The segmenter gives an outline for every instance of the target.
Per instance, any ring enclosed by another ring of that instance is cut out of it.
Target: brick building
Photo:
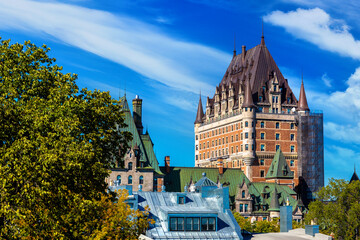
[[[215,89],[215,95],[211,98],[207,97],[205,111],[204,113],[200,95],[197,114],[195,122],[195,167],[217,167],[221,163],[227,168],[237,168],[242,169],[251,182],[267,182],[266,176],[271,166],[277,150],[281,149],[284,159],[289,167],[289,172],[293,172],[293,178],[282,181],[297,190],[303,200],[307,202],[313,197],[312,193],[324,185],[323,129],[323,114],[310,112],[307,101],[303,81],[301,85],[299,100],[297,100],[290,87],[287,80],[283,76],[266,46],[263,35],[260,44],[248,50],[243,45],[241,54],[236,55],[236,50],[220,84]]]

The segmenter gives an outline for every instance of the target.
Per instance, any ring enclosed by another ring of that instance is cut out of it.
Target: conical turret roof
[[[245,82],[245,90],[244,101],[242,107],[255,107],[252,96],[251,88],[249,79],[248,78]]]
[[[200,96],[198,106],[196,119],[194,123],[196,124],[198,123],[202,123],[203,121],[204,114],[202,104],[201,97],[201,93]]]
[[[352,181],[358,181],[359,179],[358,175],[356,173],[355,166],[354,168],[354,172],[350,180],[350,184]]]
[[[279,202],[278,194],[276,186],[275,185],[272,195],[269,211],[280,211]]]
[[[309,109],[306,97],[303,81],[302,80],[301,86],[299,98],[298,105],[298,110],[301,111],[310,111],[310,109]]]

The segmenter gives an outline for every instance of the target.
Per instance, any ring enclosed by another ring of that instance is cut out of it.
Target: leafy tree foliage
[[[245,230],[251,232],[261,233],[278,232],[280,231],[279,223],[279,219],[275,218],[270,221],[265,221],[267,220],[261,221],[255,221],[251,223],[250,219],[245,219],[241,214],[237,212],[233,212],[235,218],[240,227]]]
[[[55,65],[55,60],[47,55],[49,50],[46,46],[38,47],[28,41],[23,44],[12,44],[7,40],[0,43],[0,177],[0,238],[45,239],[85,239],[104,228],[104,221],[112,217],[107,212],[117,207],[111,207],[104,180],[108,176],[110,167],[123,156],[130,137],[129,133],[120,132],[117,128],[124,126],[119,101],[112,99],[108,92],[79,90],[75,82],[77,75],[61,73],[62,67]],[[103,218],[103,222],[93,220]],[[108,230],[113,226],[108,224]],[[120,212],[119,208],[114,211]]]
[[[309,212],[305,219],[308,224],[312,221],[319,225],[321,231],[326,234],[331,234],[333,233],[336,239],[360,239],[360,181],[353,181],[350,185],[347,181],[340,179],[330,179],[329,184],[321,189],[317,194],[317,200],[309,204]]]

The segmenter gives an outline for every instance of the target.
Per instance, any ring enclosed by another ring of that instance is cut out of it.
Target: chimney
[[[170,173],[170,156],[165,156],[165,169],[166,173]]]
[[[223,173],[223,166],[224,168],[223,159],[222,158],[218,158],[217,161],[217,165],[219,172],[220,175],[224,174]]]
[[[242,45],[242,61],[244,62],[245,61],[246,51],[246,46],[244,45]]]
[[[132,105],[133,103],[133,118],[138,131],[140,135],[143,133],[142,118],[142,98],[141,100],[137,94],[134,100],[133,98]]]

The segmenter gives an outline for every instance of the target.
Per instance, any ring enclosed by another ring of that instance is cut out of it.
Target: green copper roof
[[[229,191],[230,199],[234,199],[237,193],[238,185],[244,181],[249,184],[250,182],[243,172],[239,169],[224,168],[224,173],[220,176],[218,168],[211,168],[189,167],[170,167],[170,173],[165,175],[165,179],[166,191],[175,192],[183,192],[185,185],[189,184],[192,179],[193,184],[194,183],[199,181],[202,177],[202,173],[206,173],[206,177],[212,181],[216,183],[219,181],[224,186],[229,186]],[[162,172],[165,172],[165,168],[161,167]]]
[[[287,198],[289,198],[289,202],[293,209],[294,211],[299,202],[291,196],[296,195],[296,192],[287,186],[285,185],[279,185],[275,183],[261,182],[253,182],[252,184],[256,190],[256,192],[252,193],[251,191],[250,194],[254,194],[255,196],[259,196],[258,201],[259,204],[264,204],[269,206],[269,211],[271,207],[272,194],[273,196],[274,191],[276,191],[279,196],[278,199],[279,205],[281,205],[286,202]],[[266,193],[268,197],[267,198],[263,198],[264,194],[265,193]],[[259,193],[263,193],[259,195],[255,195]]]
[[[287,163],[283,154],[279,148],[276,153],[269,169],[265,177],[267,179],[277,179],[275,178],[284,179],[290,179],[294,178],[294,172],[291,171]]]
[[[129,144],[130,147],[133,148],[137,145],[139,147],[140,161],[145,163],[144,167],[152,167],[158,174],[162,174],[159,167],[158,162],[153,149],[153,144],[148,133],[140,135],[137,129],[133,118],[130,111],[126,96],[119,99],[121,100],[122,110],[125,116],[125,123],[127,127],[121,129],[121,131],[129,131],[132,135],[132,140]]]

